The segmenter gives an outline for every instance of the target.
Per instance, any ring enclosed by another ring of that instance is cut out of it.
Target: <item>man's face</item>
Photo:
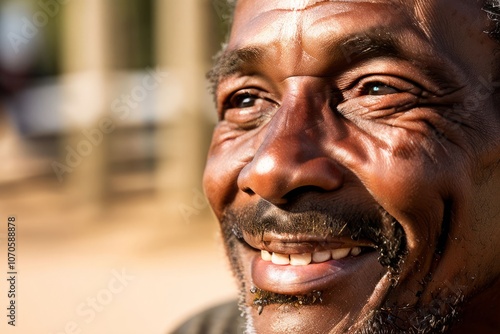
[[[241,286],[241,302],[250,327],[261,333],[396,333],[413,328],[415,334],[447,329],[457,315],[470,319],[466,303],[499,293],[500,177],[500,109],[495,106],[494,43],[484,32],[488,19],[475,1],[284,1],[239,0],[229,42],[214,71],[217,76],[216,98],[220,122],[215,129],[204,177],[205,191],[221,226],[233,268]],[[498,314],[497,304],[480,304],[482,315]]]

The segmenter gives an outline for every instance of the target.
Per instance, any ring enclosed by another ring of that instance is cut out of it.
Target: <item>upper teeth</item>
[[[294,254],[282,254],[274,252],[272,253],[265,250],[261,250],[261,258],[265,261],[270,261],[275,264],[280,265],[307,265],[311,263],[319,263],[328,261],[332,259],[335,260],[339,260],[348,256],[349,254],[353,256],[358,256],[361,252],[361,247],[354,247],[352,248],[343,248],[339,249],[329,250],[320,251],[312,253]]]

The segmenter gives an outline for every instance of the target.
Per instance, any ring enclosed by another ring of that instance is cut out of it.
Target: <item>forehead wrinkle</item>
[[[392,10],[391,19],[383,20],[383,17],[378,17],[376,24],[360,27],[346,36],[336,32],[339,28],[328,23],[324,17],[314,21],[307,27],[301,27],[302,38],[297,38],[298,29],[293,20],[289,20],[288,26],[292,23],[294,33],[287,32],[286,28],[275,31],[273,38],[269,38],[261,43],[259,41],[245,46],[246,39],[238,41],[230,47],[234,48],[241,44],[243,48],[224,52],[213,68],[216,80],[212,80],[216,89],[219,82],[226,77],[240,72],[244,73],[257,72],[263,69],[263,63],[267,60],[269,64],[276,64],[287,60],[283,55],[289,54],[294,56],[289,59],[291,66],[285,66],[287,70],[294,72],[302,70],[301,64],[311,61],[321,65],[319,60],[325,57],[325,49],[329,64],[345,65],[345,55],[341,52],[347,48],[352,54],[349,61],[379,56],[387,56],[410,60],[415,57],[415,43],[409,49],[403,34],[412,34],[412,40],[419,39],[418,48],[423,51],[422,57],[442,59],[443,54],[436,53],[434,48],[428,47],[435,43],[416,21],[414,12],[416,4]],[[325,39],[320,54],[312,54],[303,43],[309,43],[308,36],[310,40]],[[262,12],[246,22],[251,25],[257,22],[261,17],[274,12],[286,12],[290,15],[290,9],[274,8]],[[301,10],[301,15],[305,11],[329,1],[325,0],[312,3]],[[322,22],[328,29],[321,29],[322,33],[318,35],[310,30],[315,26],[321,28]],[[338,2],[373,3],[368,1],[334,1]],[[302,49],[299,52],[291,52],[291,46]],[[398,3],[398,0],[380,1],[382,3]],[[284,38],[291,43],[279,44]],[[345,13],[341,8],[336,14]],[[388,25],[387,20],[394,21],[393,24]],[[418,65],[420,59],[413,59]]]
[[[216,93],[220,81],[229,76],[233,75],[261,62],[263,57],[262,54],[265,49],[258,47],[246,46],[232,50],[228,50],[229,46],[225,45],[221,51],[215,58],[215,63],[207,76],[213,85],[212,89]],[[280,33],[281,39],[286,38],[292,38],[297,40],[298,31],[299,23],[298,25],[299,16],[297,11],[307,9],[308,5],[303,8],[297,7],[295,9],[275,8],[262,12],[249,20],[245,25],[250,26],[258,23],[260,19],[268,15],[285,12],[294,14],[294,20],[285,26],[280,27]],[[311,5],[321,2],[329,1],[331,0],[319,0]],[[303,2],[301,0],[293,2]],[[240,0],[239,3],[244,2]]]
[[[312,39],[322,39],[334,41],[328,43],[333,46],[356,40],[360,42],[367,39],[377,41],[386,40],[387,44],[396,45],[395,41],[397,40],[394,35],[403,30],[408,30],[415,25],[413,21],[413,16],[401,7],[388,6],[387,3],[394,3],[394,1],[383,1],[379,5],[379,1],[335,1],[342,3],[354,2],[358,4],[370,4],[371,15],[366,13],[368,9],[358,15],[366,17],[366,20],[360,25],[349,24],[348,16],[356,15],[357,9],[349,6],[341,7],[333,12],[313,20],[305,30]],[[344,31],[348,31],[349,35],[347,38],[342,36]],[[335,43],[335,39],[340,42]],[[333,48],[327,51],[333,51]],[[410,20],[411,24],[407,24]]]
[[[459,75],[457,64],[446,61],[451,58],[440,49],[435,47],[436,41],[429,39],[427,34],[418,25],[412,10],[405,7],[390,8],[391,18],[382,18],[373,24],[353,29],[347,36],[337,33],[338,28],[327,22],[340,13],[334,14],[327,18],[323,17],[312,22],[309,28],[304,28],[305,33],[311,33],[311,27],[318,26],[322,34],[312,33],[312,40],[324,38],[326,47],[322,48],[329,57],[339,58],[344,57],[346,62],[350,64],[370,58],[381,57],[391,57],[409,61],[421,69],[426,76],[442,87],[453,87],[457,85],[456,81],[451,79],[450,74]],[[324,54],[313,58],[324,59]],[[389,19],[394,22],[388,24]],[[391,2],[400,3],[400,0]],[[324,24],[327,28],[322,27]]]
[[[286,50],[277,53],[279,61],[286,61],[286,55],[295,55],[297,59],[290,59],[295,67],[303,58],[320,59],[305,48],[303,39],[308,34],[305,22],[308,18],[308,14],[314,11],[321,11],[328,8],[323,8],[323,5],[330,7],[327,3],[336,4],[340,3],[340,6],[335,9],[336,14],[341,14],[351,10],[349,5],[354,4],[390,4],[398,0],[345,0],[341,1],[327,0],[289,0],[285,1],[269,2],[270,6],[263,4],[259,10],[245,20],[233,27],[232,35],[230,39],[230,48],[237,48],[240,44],[244,44],[249,40],[256,39],[260,39],[268,44],[283,42],[288,45]],[[251,5],[251,1],[246,2],[240,0],[236,16],[243,15],[249,11],[255,10]],[[271,31],[274,29],[274,33],[264,32],[262,25],[268,17],[272,17],[271,22],[272,27],[267,25]],[[277,26],[273,23],[278,23],[274,18],[282,14],[286,15],[286,19],[281,21]],[[244,32],[252,31],[256,31],[256,35],[248,34]],[[232,36],[238,32],[239,37]],[[290,49],[295,47],[295,51]]]

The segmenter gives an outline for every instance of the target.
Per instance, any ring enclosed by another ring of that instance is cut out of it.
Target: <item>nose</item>
[[[329,142],[333,138],[327,134],[332,129],[325,129],[327,122],[322,117],[321,110],[316,113],[302,103],[296,103],[291,106],[282,106],[276,113],[268,125],[264,137],[253,158],[241,171],[237,181],[239,189],[252,196],[256,195],[276,205],[285,204],[294,197],[305,192],[313,191],[322,192],[333,191],[342,187],[343,181],[343,168],[327,153],[332,150]]]

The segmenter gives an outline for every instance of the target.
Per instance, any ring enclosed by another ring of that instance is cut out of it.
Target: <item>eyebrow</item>
[[[329,53],[333,54],[337,53],[341,53],[341,55],[336,55],[335,58],[343,57],[347,63],[355,62],[369,58],[380,56],[403,57],[404,52],[397,42],[389,33],[375,30],[368,33],[357,34],[346,38],[335,45],[331,44],[327,49]]]
[[[225,50],[227,46],[223,46],[222,50],[215,56],[215,62],[213,67],[207,74],[207,79],[211,82],[212,88],[211,86],[212,93],[216,93],[219,82],[223,79],[239,72],[242,72],[245,65],[260,63],[264,57],[264,49],[257,47],[250,47],[229,51]]]
[[[371,58],[382,57],[387,57],[398,58],[408,60],[418,64],[420,61],[414,55],[409,53],[398,40],[393,37],[390,32],[382,28],[379,28],[346,36],[340,39],[336,38],[326,42],[326,48],[330,64],[337,64],[345,66]],[[269,48],[266,44],[261,46],[250,46],[239,49],[227,51],[226,46],[215,58],[215,63],[211,71],[207,74],[207,78],[211,81],[212,87],[212,93],[216,93],[220,82],[226,78],[238,73],[246,73],[250,69],[258,68],[269,53]],[[422,69],[428,76],[442,79],[440,74],[444,69],[426,63],[425,66],[421,66]]]

